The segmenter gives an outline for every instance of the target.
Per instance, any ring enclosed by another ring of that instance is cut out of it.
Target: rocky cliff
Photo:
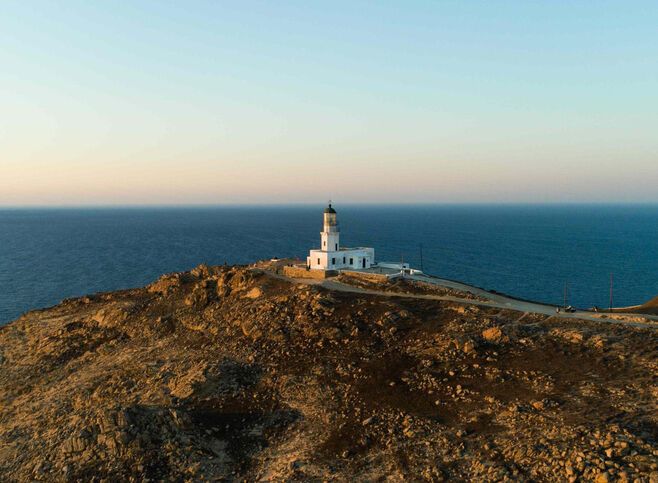
[[[560,321],[543,316],[436,301],[330,291],[319,285],[301,284],[245,267],[200,267],[190,272],[166,275],[148,287],[67,300],[55,307],[26,314],[0,330],[0,481],[236,480],[407,480],[658,481],[658,337],[655,329],[579,321]]]

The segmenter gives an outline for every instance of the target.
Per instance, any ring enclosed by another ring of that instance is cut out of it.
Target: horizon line
[[[170,209],[175,208],[183,209],[188,208],[258,207],[291,207],[314,206],[324,206],[327,202],[227,202],[223,203],[185,203],[173,204],[169,203],[91,204],[33,204],[0,205],[0,210],[58,209],[119,209],[162,208]],[[340,202],[336,206],[658,206],[658,201],[543,201],[539,202],[529,201],[476,201],[442,202],[423,201],[419,202],[379,202],[375,201],[369,202],[350,201]],[[334,199],[331,204],[336,204]]]

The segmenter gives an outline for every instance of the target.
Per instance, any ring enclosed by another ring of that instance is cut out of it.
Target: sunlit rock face
[[[190,272],[166,275],[145,288],[95,295],[66,301],[49,309],[31,312],[0,330],[0,481],[183,480],[416,480],[649,481],[657,476],[656,410],[658,366],[658,339],[654,329],[571,320],[442,301],[380,295],[383,291],[410,292],[421,289],[400,281],[377,285],[378,295],[367,293],[368,285],[360,281],[363,294],[329,290],[316,283],[303,284],[254,267],[198,267]]]

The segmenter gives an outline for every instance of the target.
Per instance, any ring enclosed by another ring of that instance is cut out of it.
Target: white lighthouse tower
[[[337,218],[337,214],[330,202],[323,212],[323,229],[321,233],[321,242],[320,249],[316,249],[310,250],[307,260],[307,265],[308,269],[328,270],[351,269],[366,269],[371,267],[374,263],[374,248],[365,247],[349,248],[343,248],[340,244],[340,233]]]
[[[336,212],[332,207],[330,202],[327,208],[325,208],[323,218],[323,230],[321,233],[321,249],[325,251],[339,251],[339,237],[340,233],[337,221]]]

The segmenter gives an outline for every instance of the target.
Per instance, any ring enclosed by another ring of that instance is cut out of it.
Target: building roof
[[[325,208],[324,213],[331,213],[335,214],[336,212],[332,207],[331,203],[329,203],[327,208]]]

